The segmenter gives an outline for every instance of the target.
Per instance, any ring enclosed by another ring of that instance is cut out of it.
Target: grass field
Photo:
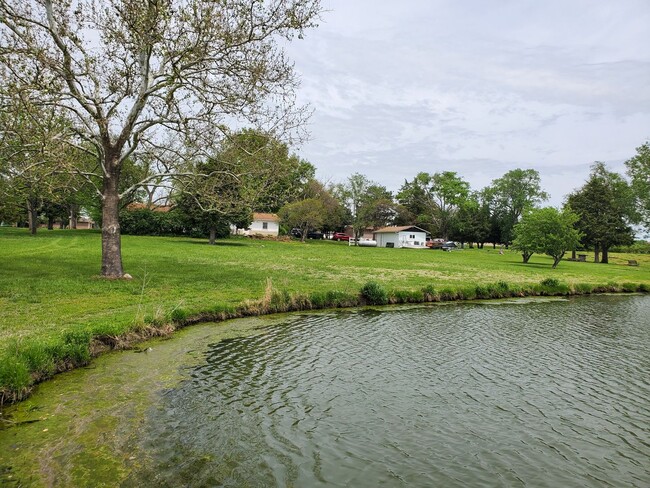
[[[132,281],[109,281],[100,278],[100,234],[94,231],[42,230],[34,238],[23,229],[0,228],[0,389],[5,399],[14,399],[26,392],[30,384],[56,372],[88,361],[98,346],[115,347],[132,338],[171,331],[176,324],[200,318],[218,318],[281,310],[378,303],[550,293],[587,293],[595,291],[647,291],[650,287],[650,255],[610,255],[610,265],[562,261],[554,271],[551,258],[534,255],[528,265],[522,264],[519,254],[489,249],[468,249],[446,253],[441,251],[350,247],[346,244],[326,241],[284,242],[238,238],[219,241],[215,247],[196,239],[123,236],[124,269],[134,277]],[[378,300],[360,298],[360,291],[367,282],[377,283]],[[627,266],[628,259],[638,260],[639,267]]]

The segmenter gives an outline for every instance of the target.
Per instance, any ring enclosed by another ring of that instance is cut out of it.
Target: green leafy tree
[[[517,250],[521,251],[524,264],[528,262],[533,253],[541,253],[551,256],[553,260],[552,268],[556,268],[558,264],[567,251],[574,249],[579,244],[581,235],[574,225],[578,218],[576,214],[568,210],[560,211],[552,207],[529,209],[514,227],[514,240],[511,246]]]
[[[514,227],[523,213],[548,199],[548,194],[542,190],[539,173],[533,169],[516,169],[508,172],[500,178],[493,180],[488,192],[492,207],[491,212],[494,226],[499,229],[498,241],[508,245],[512,242]]]
[[[342,230],[350,218],[349,213],[344,205],[336,198],[334,189],[325,185],[321,182],[312,178],[304,187],[302,199],[306,199],[311,198],[320,200],[323,205],[324,211],[323,220],[320,227],[323,232]]]
[[[301,240],[303,243],[310,229],[320,228],[324,220],[325,211],[325,207],[320,199],[314,198],[308,198],[285,205],[279,212],[282,223],[288,227],[298,229],[301,234]]]
[[[119,215],[121,200],[137,187],[147,186],[150,182],[179,176],[191,169],[189,162],[208,159],[205,151],[225,136],[226,126],[236,120],[284,134],[292,133],[303,125],[308,113],[295,103],[295,91],[298,81],[281,45],[314,25],[321,9],[318,0],[235,0],[224,2],[201,0],[165,0],[141,2],[128,0],[105,2],[90,0],[70,2],[8,0],[0,2],[0,85],[16,86],[15,93],[28,92],[30,99],[43,106],[56,107],[66,113],[71,125],[60,140],[81,148],[95,158],[97,171],[90,175],[69,161],[69,173],[85,174],[89,181],[100,180],[97,192],[101,195],[102,217],[102,275],[111,278],[123,277]],[[145,178],[120,192],[124,163],[130,158],[140,164],[149,165]]]
[[[392,223],[396,213],[395,208],[395,204],[391,192],[387,190],[384,186],[374,184],[369,186],[365,195],[362,200],[359,212],[361,219],[364,224],[364,228],[372,227],[373,228],[384,227]]]
[[[637,201],[637,205],[641,214],[645,228],[650,232],[650,142],[647,141],[636,149],[636,155],[626,161],[627,171],[632,180],[632,188]]]
[[[13,99],[7,96],[7,87],[3,87],[0,96],[2,107],[0,111],[0,184],[0,200],[3,206],[23,206],[27,209],[30,232],[36,234],[40,213],[46,210],[50,217],[55,206],[63,205],[64,200],[74,193],[80,180],[74,175],[67,174],[63,169],[68,161],[78,156],[80,152],[61,141],[61,135],[69,128],[69,123],[56,109],[36,105],[29,100],[26,93],[20,93],[18,99]],[[7,207],[8,213],[13,211]]]
[[[452,222],[450,234],[450,238],[463,244],[467,242],[471,243],[476,242],[480,248],[485,241],[489,238],[490,230],[490,218],[488,206],[481,203],[479,194],[473,192],[465,201],[460,204],[457,214]]]
[[[397,209],[397,221],[398,225],[411,225],[415,224],[424,229],[430,232],[434,232],[432,212],[433,204],[427,190],[430,180],[430,174],[423,172],[416,174],[412,181],[406,180],[397,193],[396,198],[399,205]]]
[[[314,178],[315,170],[313,165],[294,154],[290,154],[288,145],[280,141],[268,133],[253,129],[245,129],[228,138],[219,154],[219,158],[242,169],[241,177],[245,179],[248,191],[256,193],[250,197],[254,202],[256,211],[269,212],[276,212],[287,203],[297,200],[304,191],[305,185]],[[248,172],[244,173],[244,168],[248,168]]]
[[[304,191],[305,179],[313,173],[314,169],[312,165],[289,155],[287,146],[281,143],[269,135],[254,130],[246,129],[232,136],[223,143],[213,156],[205,162],[196,164],[192,171],[196,177],[184,180],[176,187],[179,195],[176,199],[178,208],[186,214],[194,227],[208,229],[210,243],[214,245],[218,228],[230,224],[245,228],[250,224],[252,212],[258,210],[277,210],[277,206],[295,197]]]
[[[575,226],[583,235],[583,244],[587,247],[593,247],[595,252],[595,262],[608,263],[608,251],[611,246],[629,244],[633,243],[633,233],[631,224],[638,220],[633,192],[628,183],[617,173],[608,171],[604,163],[597,162],[593,165],[588,181],[578,190],[569,195],[567,199],[567,206],[580,217]],[[598,256],[602,253],[602,259]]]
[[[347,208],[350,214],[354,237],[357,241],[363,234],[366,228],[384,226],[391,222],[395,214],[394,205],[392,195],[386,188],[371,181],[366,176],[356,173],[349,177],[347,183],[335,186],[335,195]]]
[[[423,226],[427,230],[436,233],[447,240],[452,229],[453,220],[459,208],[469,196],[469,184],[454,172],[448,171],[434,174],[420,173],[410,182],[406,181],[396,196],[400,204],[408,208],[411,213],[417,216],[416,223]]]

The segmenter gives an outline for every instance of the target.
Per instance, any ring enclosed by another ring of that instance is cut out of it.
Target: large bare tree
[[[120,176],[124,162],[129,159],[148,165],[147,177],[134,185],[143,185],[182,173],[187,163],[208,156],[204,153],[227,133],[227,127],[242,122],[277,134],[290,132],[302,126],[307,111],[295,104],[296,76],[281,47],[281,43],[301,35],[305,29],[314,26],[320,11],[319,0],[236,0],[220,1],[198,0],[59,0],[0,0],[0,76],[23,93],[28,91],[34,102],[64,110],[72,123],[68,142],[97,158],[97,172],[71,166],[68,170],[77,172],[91,183],[100,181],[97,190],[102,202],[102,276],[113,278],[123,277],[118,209],[121,196],[132,193],[133,187],[119,190]]]

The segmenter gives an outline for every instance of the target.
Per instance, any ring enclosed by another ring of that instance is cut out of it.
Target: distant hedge
[[[646,254],[650,254],[650,243],[642,240],[636,240],[633,244],[625,246],[613,246],[610,248],[610,252],[631,253]]]
[[[134,235],[161,236],[183,236],[200,238],[209,235],[209,229],[199,223],[193,222],[185,215],[177,209],[173,209],[167,212],[154,211],[150,209],[135,209],[133,210],[125,209],[120,212],[120,225],[122,234]],[[217,237],[221,238],[229,236],[229,229],[228,225],[224,223],[217,227]]]

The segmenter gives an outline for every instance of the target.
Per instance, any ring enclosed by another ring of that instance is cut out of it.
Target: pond
[[[101,357],[89,368],[62,375],[40,386],[31,399],[3,413],[5,427],[0,432],[0,484],[11,486],[368,486],[410,486],[650,486],[650,296],[614,296],[496,301],[408,307],[333,311],[242,320],[191,327],[168,341],[151,342],[139,354],[131,351]]]

